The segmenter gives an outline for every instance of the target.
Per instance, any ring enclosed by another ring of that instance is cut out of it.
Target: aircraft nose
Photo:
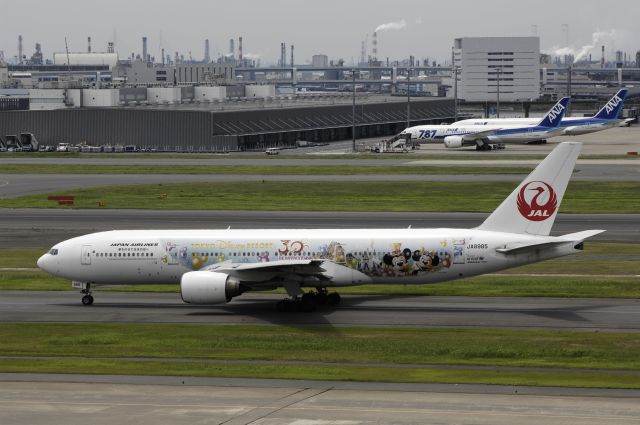
[[[41,270],[46,271],[47,271],[46,266],[47,262],[47,258],[49,254],[43,254],[37,261],[37,265]]]

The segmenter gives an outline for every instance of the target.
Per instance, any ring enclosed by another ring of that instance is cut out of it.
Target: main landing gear
[[[506,148],[504,143],[490,144],[485,143],[481,145],[476,145],[476,151],[481,151],[502,150]]]
[[[318,290],[304,293],[302,295],[284,299],[277,302],[276,307],[279,312],[312,312],[316,310],[317,306],[327,305],[332,306],[339,305],[341,297],[337,292],[333,292],[329,293],[325,288],[316,288]]]

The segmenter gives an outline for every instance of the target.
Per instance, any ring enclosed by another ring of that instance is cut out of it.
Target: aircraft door
[[[84,265],[90,265],[91,263],[91,256],[92,246],[90,245],[82,245],[81,252],[81,264]]]

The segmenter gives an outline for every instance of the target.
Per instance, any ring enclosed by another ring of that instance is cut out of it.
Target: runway
[[[201,378],[89,376],[73,375],[0,374],[0,407],[4,421],[16,425],[62,424],[69,425],[128,423],[160,425],[164,424],[291,425],[425,424],[530,425],[534,424],[559,425],[578,423],[585,425],[616,425],[640,423],[639,391],[623,390],[538,389],[526,387],[427,385],[402,384],[403,390],[394,390],[401,385],[357,383]]]
[[[41,209],[0,209],[0,229],[4,246],[46,248],[62,240],[92,232],[119,229],[195,229],[248,228],[405,228],[409,226],[416,228],[472,228],[478,226],[489,215],[485,213],[409,213],[375,212],[279,212],[241,211],[103,210]],[[560,214],[555,222],[552,235],[561,235],[588,229],[606,229],[606,232],[589,240],[596,241],[637,243],[640,239],[640,214]]]
[[[270,324],[296,326],[309,325],[346,326],[450,327],[513,329],[595,330],[640,332],[640,301],[621,299],[506,298],[502,297],[439,297],[344,295],[340,307],[323,307],[312,313],[278,313],[274,303],[285,295],[246,293],[227,304],[210,306],[189,305],[182,302],[179,294],[106,292],[99,290],[93,294],[96,300],[94,306],[88,307],[81,305],[79,292],[40,292],[6,291],[0,292],[0,322],[141,323]]]

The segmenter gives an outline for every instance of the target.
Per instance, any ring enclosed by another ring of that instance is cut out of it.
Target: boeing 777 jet
[[[83,293],[82,304],[93,304],[92,288],[99,285],[175,283],[180,285],[182,300],[194,304],[215,304],[226,303],[246,292],[284,288],[289,296],[278,303],[279,310],[313,310],[318,303],[338,304],[339,294],[328,290],[347,286],[382,283],[403,285],[441,282],[475,276],[576,253],[582,250],[585,238],[599,234],[603,230],[590,230],[554,237],[550,233],[581,146],[578,142],[566,142],[558,145],[479,227],[471,229],[436,228],[432,229],[403,228],[366,229],[160,230],[120,230],[89,234],[58,243],[38,260],[38,266],[48,273],[71,280]]]

